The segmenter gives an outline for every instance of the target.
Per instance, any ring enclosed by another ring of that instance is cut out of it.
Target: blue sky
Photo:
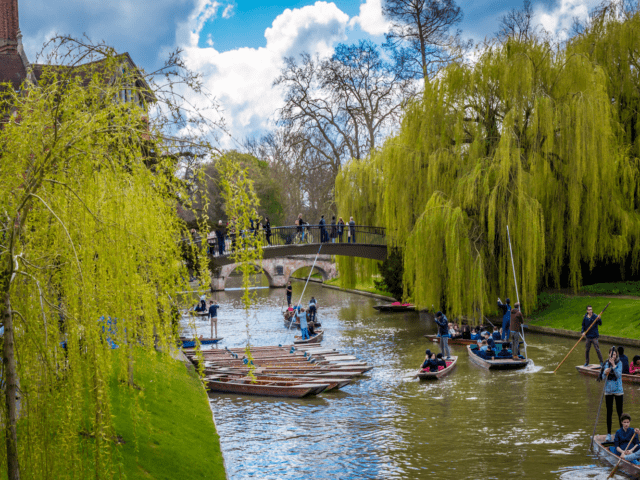
[[[282,67],[283,56],[296,56],[305,51],[329,56],[338,43],[352,43],[364,37],[382,43],[387,24],[381,13],[381,0],[289,1],[167,0],[23,0],[19,3],[21,28],[28,57],[33,61],[44,42],[55,33],[78,35],[86,34],[95,41],[104,40],[120,51],[128,51],[136,63],[147,70],[157,67],[169,51],[177,47],[183,48],[185,58],[191,68],[202,73],[207,89],[216,96],[224,110],[223,115],[234,138],[238,140],[257,135],[271,128],[275,112],[282,104],[282,93],[271,86]],[[494,34],[501,16],[513,7],[520,8],[523,0],[463,0],[459,2],[464,14],[463,36],[479,41]],[[533,0],[536,21],[544,25],[547,30],[560,34],[570,27],[573,17],[584,17],[600,0]],[[229,138],[222,138],[221,147],[232,147],[235,143]]]

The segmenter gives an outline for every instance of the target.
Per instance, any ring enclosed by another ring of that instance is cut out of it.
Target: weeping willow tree
[[[3,358],[0,461],[9,479],[110,478],[126,475],[119,465],[108,384],[113,375],[121,379],[120,388],[134,388],[135,363],[155,354],[156,346],[167,352],[176,341],[171,322],[175,320],[174,292],[184,290],[187,273],[180,259],[179,239],[186,234],[176,215],[177,198],[183,195],[182,184],[170,173],[176,168],[171,157],[159,154],[166,150],[162,132],[149,125],[145,102],[154,100],[154,91],[138,88],[118,57],[111,51],[92,51],[100,59],[85,66],[44,67],[37,86],[28,84],[19,92],[5,84],[0,102],[4,120],[0,133],[0,283],[4,331],[2,346]],[[124,88],[137,94],[140,102],[122,101]],[[86,53],[75,58],[89,59]]]
[[[497,296],[515,296],[506,227],[510,227],[520,294],[525,312],[534,309],[540,287],[544,285],[580,287],[583,263],[592,268],[599,262],[618,263],[630,258],[638,265],[640,218],[637,213],[639,171],[621,105],[612,98],[612,77],[594,54],[621,40],[621,44],[638,43],[639,31],[610,18],[609,37],[594,49],[586,32],[582,47],[558,48],[540,40],[519,42],[512,39],[482,48],[474,65],[451,64],[440,77],[426,86],[423,99],[408,106],[400,131],[366,161],[352,161],[344,167],[335,184],[339,208],[354,212],[372,224],[385,226],[390,242],[404,249],[404,295],[422,308],[434,305],[452,314],[479,318],[483,311],[494,310]],[[637,69],[622,77],[637,90]],[[341,258],[340,270],[348,266]],[[629,61],[624,67],[633,70]]]
[[[229,234],[232,239],[232,247],[231,258],[237,263],[242,274],[242,285],[243,291],[242,302],[245,313],[245,321],[247,340],[245,352],[249,362],[250,376],[253,376],[253,368],[251,348],[250,315],[249,310],[255,299],[255,292],[251,288],[251,278],[255,271],[256,265],[260,265],[262,258],[262,240],[258,233],[258,224],[260,220],[257,213],[259,206],[259,201],[254,189],[254,182],[249,177],[248,167],[243,167],[235,155],[225,155],[218,160],[217,167],[221,179],[222,195],[224,199],[226,212],[230,220]]]

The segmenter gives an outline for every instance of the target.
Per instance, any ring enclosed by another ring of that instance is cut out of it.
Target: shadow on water
[[[301,400],[209,394],[230,479],[349,479],[354,478],[417,479],[586,479],[605,478],[610,468],[587,452],[601,393],[601,384],[577,374],[574,366],[583,363],[584,350],[577,348],[555,375],[549,375],[575,342],[569,339],[527,334],[528,353],[533,362],[521,371],[490,372],[469,363],[465,346],[452,345],[452,354],[460,356],[456,370],[439,382],[422,382],[412,378],[427,348],[437,352],[439,348],[422,336],[437,331],[427,316],[414,313],[380,313],[371,308],[377,302],[371,298],[328,289],[309,283],[303,304],[313,295],[320,303],[319,315],[325,331],[324,345],[360,357],[376,368],[341,391]],[[212,294],[220,305],[218,330],[224,341],[220,348],[245,346],[247,337],[246,324],[248,319],[252,345],[290,344],[295,332],[287,332],[281,319],[284,289],[257,289],[256,306],[247,319],[239,301],[243,292],[234,290]],[[640,399],[638,387],[625,385],[625,411],[636,412]],[[196,320],[196,333],[208,334],[209,322]],[[605,434],[605,416],[602,412],[598,431]],[[295,282],[294,297],[300,296],[303,285]],[[576,323],[581,322],[581,312],[577,312]]]

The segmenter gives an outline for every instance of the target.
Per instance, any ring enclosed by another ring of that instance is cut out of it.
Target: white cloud
[[[389,29],[389,23],[382,13],[382,0],[367,0],[360,5],[359,15],[351,19],[350,24],[353,28],[358,23],[363,31],[371,35],[378,36],[387,33]]]
[[[222,14],[222,17],[226,19],[230,18],[234,13],[233,8],[234,10],[234,5],[232,4],[228,4],[225,8]]]
[[[188,36],[184,34],[187,29],[183,26],[182,45],[185,49],[185,58],[190,68],[202,73],[206,88],[224,107],[224,115],[232,135],[241,141],[248,133],[266,129],[276,110],[283,105],[282,92],[271,86],[280,73],[284,57],[297,56],[303,52],[324,55],[332,53],[335,43],[345,40],[349,17],[334,4],[319,1],[313,5],[293,10],[287,9],[274,20],[270,28],[265,30],[266,46],[258,48],[243,48],[222,52],[210,47],[198,47],[200,33],[196,20],[201,12],[195,11],[190,18],[191,26]],[[228,138],[222,145],[229,148],[232,142]]]
[[[582,21],[587,20],[589,11],[595,7],[601,2],[598,0],[561,0],[551,9],[547,11],[541,3],[534,7],[534,25],[541,25],[547,31],[558,36],[559,39],[565,40],[569,37],[569,33],[575,17]]]

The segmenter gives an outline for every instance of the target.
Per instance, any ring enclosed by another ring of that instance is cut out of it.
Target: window
[[[284,275],[284,267],[280,265],[276,266],[276,275],[280,276],[283,275]]]

